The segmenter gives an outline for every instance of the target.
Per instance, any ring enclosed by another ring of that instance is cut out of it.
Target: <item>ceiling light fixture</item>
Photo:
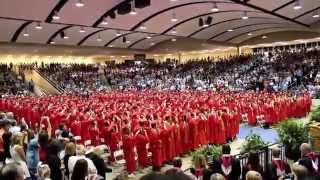
[[[302,8],[301,3],[300,5],[300,0],[296,0],[293,8],[294,10],[298,10]]]
[[[317,11],[315,11],[312,16],[314,18],[319,18],[320,16],[319,12]]]
[[[116,36],[121,36],[122,35],[120,31],[117,31],[116,34]]]
[[[39,30],[41,30],[43,28],[40,23],[41,22],[37,22],[37,24],[35,28]]]
[[[171,22],[177,22],[178,20],[176,16],[175,10],[174,12],[173,10],[172,15]]]
[[[63,39],[69,39],[69,37],[65,31],[64,34]]]
[[[59,20],[61,18],[58,16],[58,12],[56,11],[55,11],[53,16],[51,17],[55,20]]]
[[[212,5],[211,12],[218,12],[219,10],[218,6],[217,8],[217,3],[214,2]]]
[[[171,32],[173,34],[177,34],[177,32],[176,28],[173,28]]]
[[[129,40],[127,40],[126,43],[129,44],[132,42]]]
[[[264,35],[263,37],[262,35],[262,39],[266,39],[268,37]]]
[[[81,33],[85,33],[86,32],[82,26],[79,31]]]
[[[150,43],[151,47],[152,46],[156,44],[153,42]]]
[[[249,17],[247,16],[247,12],[245,10],[244,13],[242,17],[243,20],[247,20]]]
[[[82,0],[77,0],[79,1],[75,4],[77,8],[78,7],[83,7],[84,6],[84,2],[83,4]]]
[[[141,30],[146,30],[147,29],[145,25],[143,23],[140,27]]]
[[[173,42],[178,41],[174,38],[172,38],[171,41]]]
[[[55,44],[55,42],[53,41],[51,41],[50,44]]]
[[[132,1],[131,4],[131,10],[129,14],[132,15],[136,15],[137,13],[135,7],[135,1]]]
[[[149,35],[145,38],[149,39],[153,38]]]
[[[100,34],[97,39],[98,42],[101,42],[102,41],[102,37],[101,39]]]
[[[23,34],[23,36],[28,37],[29,37],[29,33],[28,32],[26,28]]]
[[[226,31],[230,32],[235,31],[233,29],[229,29]]]
[[[109,45],[109,47],[115,47],[113,45]]]
[[[246,35],[251,36],[252,36],[252,33],[249,33]]]
[[[104,17],[102,22],[100,23],[103,25],[108,25],[108,22],[106,17]]]

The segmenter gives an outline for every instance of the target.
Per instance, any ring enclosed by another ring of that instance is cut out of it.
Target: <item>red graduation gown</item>
[[[160,167],[162,164],[164,160],[163,157],[163,147],[162,142],[159,136],[160,136],[160,134],[159,130],[155,129],[151,129],[149,132],[150,143],[150,147],[152,155],[152,165],[155,167]]]
[[[139,129],[135,138],[137,147],[138,161],[139,165],[143,167],[147,167],[148,165],[148,159],[147,155],[148,155],[147,147],[146,147],[149,142],[149,139],[147,135],[145,130]]]
[[[128,135],[124,135],[123,138],[123,147],[124,157],[126,162],[127,172],[130,173],[134,173],[132,172],[136,171],[136,164],[134,148],[135,146],[135,140],[133,136]]]

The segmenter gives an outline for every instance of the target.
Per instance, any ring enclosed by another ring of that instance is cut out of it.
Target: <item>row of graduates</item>
[[[129,121],[122,121],[115,115],[112,122],[106,121],[99,128],[98,121],[92,121],[92,127],[83,126],[86,122],[82,122],[78,120],[74,121],[71,125],[71,132],[76,136],[81,132],[87,132],[93,145],[105,144],[110,147],[111,155],[111,160],[115,161],[114,153],[120,149],[123,149],[129,173],[135,170],[135,153],[137,153],[139,165],[142,167],[147,167],[152,163],[153,167],[158,168],[175,157],[180,156],[203,145],[210,144],[222,144],[226,143],[227,139],[233,139],[239,131],[239,123],[240,119],[235,120],[238,116],[233,116],[229,115],[230,119],[222,119],[222,117],[228,117],[227,113],[223,111],[219,111],[219,113],[211,113],[207,115],[204,113],[193,114],[188,118],[186,116],[181,120],[169,116],[163,121],[156,121],[146,117],[146,120],[140,120],[137,126],[133,126]],[[149,161],[148,155],[150,151],[152,155],[152,161]]]
[[[228,140],[234,138],[238,132],[242,115],[246,114],[249,118],[249,124],[255,124],[257,119],[255,117],[262,114],[270,123],[278,121],[278,119],[268,119],[278,113],[277,118],[302,116],[310,111],[311,99],[308,94],[302,94],[296,97],[289,93],[239,92],[189,92],[151,91],[149,92],[121,92],[95,93],[87,98],[66,95],[58,96],[49,96],[37,98],[33,97],[10,97],[0,100],[0,110],[14,112],[18,120],[23,118],[31,128],[39,128],[39,121],[41,116],[48,116],[54,132],[63,123],[74,135],[81,137],[82,143],[89,139],[93,145],[108,144],[112,154],[122,147],[125,153],[132,152],[132,146],[136,147],[138,158],[141,166],[146,166],[149,162],[145,155],[152,152],[152,165],[157,167],[177,156],[203,145],[211,143],[218,144],[223,144]],[[128,129],[130,133],[126,135],[124,129]],[[126,162],[132,162],[128,158]]]

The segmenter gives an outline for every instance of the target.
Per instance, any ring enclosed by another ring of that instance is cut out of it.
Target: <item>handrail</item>
[[[43,78],[46,80],[54,87],[61,93],[65,92],[64,91],[64,89],[59,85],[43,74],[39,69],[35,68],[34,70]]]

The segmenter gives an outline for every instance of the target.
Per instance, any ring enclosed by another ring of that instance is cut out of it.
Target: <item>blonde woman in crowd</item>
[[[12,144],[10,148],[10,154],[12,158],[13,161],[19,164],[22,169],[24,173],[25,178],[29,178],[30,176],[30,175],[26,162],[26,157],[25,152],[23,146],[23,134],[21,133],[17,133],[12,136]]]
[[[246,175],[246,180],[263,180],[262,176],[259,172],[255,171],[248,171]]]

